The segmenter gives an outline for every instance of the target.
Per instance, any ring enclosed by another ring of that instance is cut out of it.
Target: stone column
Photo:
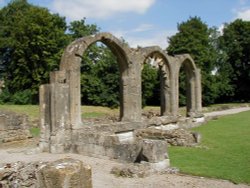
[[[122,76],[123,98],[123,107],[121,121],[138,122],[142,121],[141,120],[141,108],[142,104],[141,100],[141,59],[140,59],[138,54],[130,54],[130,58],[129,62],[131,62]]]
[[[50,85],[48,84],[44,84],[46,85],[41,85],[39,89],[39,99],[40,107],[39,105],[40,115],[40,137],[39,146],[41,150],[41,151],[48,152],[50,147],[50,143],[51,127],[51,120],[50,107],[51,109],[50,100]]]
[[[187,111],[187,117],[192,117],[194,115],[195,111],[196,92],[196,91],[195,87],[196,83],[194,72],[192,72],[190,70],[186,70],[187,71],[186,75],[186,97],[187,101],[186,99]],[[191,72],[187,72],[189,71],[190,71]]]
[[[179,105],[179,71],[179,67],[178,61],[172,61],[171,64],[172,69],[171,67],[170,77],[171,83],[170,81],[171,89],[171,102],[172,100],[171,107],[171,115],[176,116],[178,115]]]
[[[171,115],[171,84],[169,72],[166,64],[164,64],[161,68],[160,66],[161,78],[160,76],[161,91],[160,89],[161,95],[161,116],[167,116]]]
[[[67,144],[68,142],[70,146],[71,140],[71,126],[69,116],[69,85],[67,84],[53,83],[51,84],[50,85],[50,89],[51,93],[50,94],[51,106],[50,111],[51,119],[50,124],[51,124],[50,151],[52,153],[63,153],[68,150],[67,148]]]
[[[69,89],[70,105],[70,121],[73,129],[74,128],[78,128],[82,125],[81,112],[81,87],[80,78],[81,74],[80,70],[80,66],[78,66],[77,69],[73,70],[67,71],[67,77],[68,83],[70,87]]]
[[[195,80],[196,78],[195,83],[196,81],[195,86],[196,99],[195,101],[196,113],[202,113],[202,93],[201,78],[201,70],[199,69],[197,69],[195,73],[196,75]]]

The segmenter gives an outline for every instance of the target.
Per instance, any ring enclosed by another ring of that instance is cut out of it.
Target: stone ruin
[[[171,137],[168,131],[185,126],[186,123],[189,123],[202,121],[201,90],[201,80],[200,69],[197,68],[191,56],[187,54],[172,56],[168,55],[166,51],[157,46],[133,49],[109,33],[101,33],[94,35],[81,38],[74,41],[66,48],[60,62],[60,70],[50,73],[50,84],[40,85],[40,121],[41,133],[39,147],[41,151],[56,153],[62,153],[71,152],[91,156],[118,160],[133,163],[147,162],[153,168],[161,169],[169,166],[169,159],[167,151],[167,139],[177,145],[182,143],[182,136]],[[110,49],[117,58],[120,74],[120,121],[108,124],[86,125],[82,122],[81,115],[80,69],[82,60],[81,57],[91,44],[101,41]],[[161,75],[160,81],[161,83],[161,117],[157,117],[153,122],[142,118],[141,74],[143,67],[150,59],[159,70]],[[182,66],[186,73],[187,118],[180,120],[178,111],[179,105],[179,73]],[[198,141],[197,135],[183,131],[181,134],[189,134],[190,140]]]
[[[0,164],[0,188],[19,188],[23,187],[36,188],[92,188],[92,182],[91,167],[85,164],[79,160],[68,158],[61,159],[51,162],[33,162],[29,163],[21,162],[2,164]]]
[[[24,140],[32,137],[29,130],[30,124],[30,123],[27,116],[25,115],[15,114],[17,113],[6,111],[0,111],[0,144],[3,143],[9,142],[16,141]]]

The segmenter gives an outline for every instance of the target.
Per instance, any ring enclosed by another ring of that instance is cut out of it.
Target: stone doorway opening
[[[83,124],[92,122],[93,123],[107,123],[120,121],[121,116],[120,113],[120,107],[122,96],[121,97],[122,89],[122,68],[118,61],[117,54],[115,54],[110,50],[108,46],[101,42],[95,42],[88,47],[85,51],[82,56],[81,69],[81,77],[80,75],[81,83],[81,107],[84,114],[82,112],[82,118]],[[114,109],[112,115],[107,117],[105,113],[95,112],[91,112],[92,106],[97,106],[110,107]],[[86,107],[90,112],[86,114]]]
[[[152,57],[148,57],[144,62],[142,66],[141,77],[141,83],[142,103],[143,115],[149,118],[155,116],[160,116],[161,114],[161,89],[160,85],[161,72],[159,69],[159,67],[155,61],[156,60]]]
[[[186,106],[186,108],[182,113],[186,115],[188,117],[192,117],[197,116],[198,113],[200,108],[200,103],[199,101],[201,97],[200,96],[200,71],[196,66],[192,58],[188,55],[187,55],[183,57],[186,57],[180,61],[179,60],[179,65],[177,73],[178,78],[177,79],[177,90],[178,95],[176,96],[179,96],[178,101],[179,109],[181,105],[182,106]]]
[[[143,89],[143,72],[145,68],[150,67],[155,71],[153,71],[155,78],[153,79],[157,79],[154,90],[151,92],[157,92],[152,94],[158,96],[157,100],[155,97],[156,102],[154,103],[159,105],[159,112],[156,114],[159,116],[169,116],[171,113],[171,103],[170,105],[171,99],[171,92],[170,73],[170,69],[169,60],[168,60],[166,55],[160,50],[151,51],[149,50],[150,53],[148,53],[143,64],[142,77],[142,93],[144,92]],[[149,84],[153,84],[151,83],[149,82]]]

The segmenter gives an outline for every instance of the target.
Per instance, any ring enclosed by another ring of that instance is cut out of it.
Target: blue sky
[[[224,23],[228,23],[238,18],[250,21],[250,0],[28,0],[31,4],[47,7],[51,12],[59,14],[66,17],[68,22],[86,17],[89,24],[97,24],[103,32],[110,32],[118,37],[123,37],[132,47],[141,46],[159,45],[164,48],[167,46],[167,37],[169,37],[177,32],[177,24],[187,20],[191,16],[198,16],[209,26],[215,26],[222,29]],[[0,7],[4,6],[11,0],[0,0]]]

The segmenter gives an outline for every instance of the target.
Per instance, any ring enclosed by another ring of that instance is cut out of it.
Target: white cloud
[[[142,24],[137,27],[138,28],[133,29],[133,32],[143,32],[151,30],[155,27],[154,26],[150,24]]]
[[[243,9],[239,11],[237,11],[237,15],[236,18],[239,18],[246,21],[250,21],[250,9]]]
[[[124,13],[133,12],[139,14],[143,14],[149,8],[154,4],[155,0],[71,0],[67,1],[63,0],[54,0],[52,4],[53,8],[53,10],[67,17],[72,20],[78,20],[84,18],[82,17],[93,18],[107,18],[113,16],[118,13]]]
[[[146,33],[143,34],[138,36],[138,33],[133,32],[137,29],[133,29],[130,31],[126,31],[118,30],[113,32],[114,36],[115,36],[118,38],[124,38],[126,42],[128,42],[131,47],[135,48],[139,46],[141,47],[154,46],[158,45],[159,46],[165,50],[168,45],[167,37],[169,37],[175,34],[178,31],[170,31],[158,30],[155,32],[150,32],[150,34]]]

